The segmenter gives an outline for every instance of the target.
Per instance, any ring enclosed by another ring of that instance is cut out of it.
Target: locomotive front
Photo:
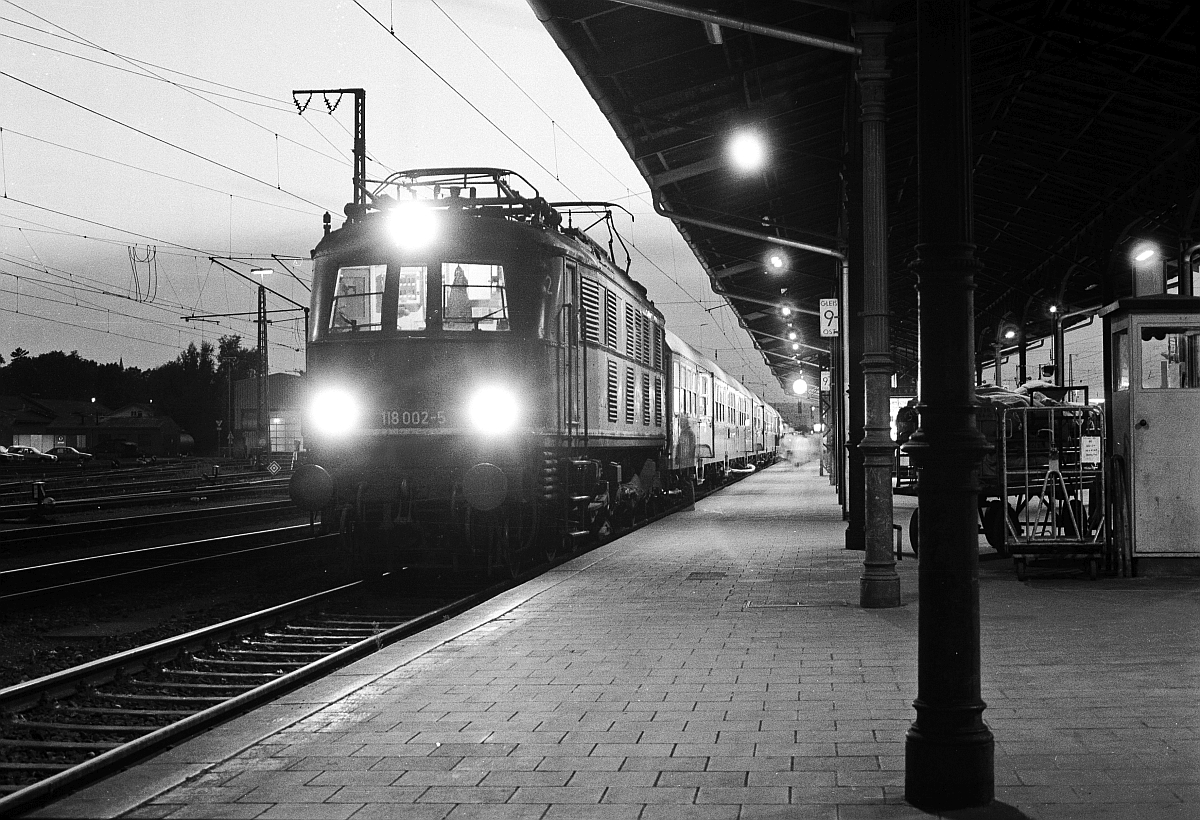
[[[446,552],[498,541],[502,553],[536,531],[538,502],[545,492],[542,451],[561,429],[561,411],[554,400],[557,375],[554,339],[562,320],[564,251],[553,228],[557,217],[543,200],[516,192],[507,172],[491,169],[439,169],[396,174],[387,181],[399,195],[375,194],[372,208],[349,209],[345,226],[328,233],[315,250],[308,363],[308,397],[304,431],[309,465],[298,473],[293,495],[320,509],[326,528],[378,533],[404,531],[409,545]]]

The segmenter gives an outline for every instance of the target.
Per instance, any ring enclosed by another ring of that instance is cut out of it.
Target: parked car
[[[42,452],[33,446],[15,445],[8,448],[10,452],[14,452],[20,454],[26,462],[57,462],[57,456]]]
[[[112,440],[106,440],[98,443],[93,449],[93,453],[97,458],[107,461],[114,467],[144,462],[144,456],[135,442],[130,441]]]
[[[64,446],[59,446],[50,449],[46,453],[56,456],[61,462],[86,462],[93,459],[93,454],[80,451],[74,447]]]
[[[0,445],[0,465],[15,465],[24,461],[24,457],[20,454],[12,451],[6,446]]]

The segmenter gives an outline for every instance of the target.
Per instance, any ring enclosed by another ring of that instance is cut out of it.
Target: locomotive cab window
[[[395,329],[399,331],[422,331],[426,329],[426,313],[427,299],[425,267],[400,267],[397,276],[396,320]]]
[[[460,262],[444,262],[442,266],[443,316],[442,326],[444,331],[510,331],[503,266],[497,265]]]
[[[331,333],[345,333],[367,331],[377,331],[382,329],[382,310],[386,279],[386,265],[344,267],[339,269],[331,308],[329,329]]]

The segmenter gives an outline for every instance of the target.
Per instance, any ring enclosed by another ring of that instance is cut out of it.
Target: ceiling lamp
[[[734,135],[729,144],[729,157],[737,168],[745,172],[753,172],[761,169],[765,160],[765,150],[763,142],[759,135],[751,131],[743,131]]]

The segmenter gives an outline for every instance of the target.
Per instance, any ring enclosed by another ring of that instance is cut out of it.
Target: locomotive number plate
[[[381,410],[381,420],[384,428],[403,428],[440,426],[446,424],[446,416],[444,410]]]

